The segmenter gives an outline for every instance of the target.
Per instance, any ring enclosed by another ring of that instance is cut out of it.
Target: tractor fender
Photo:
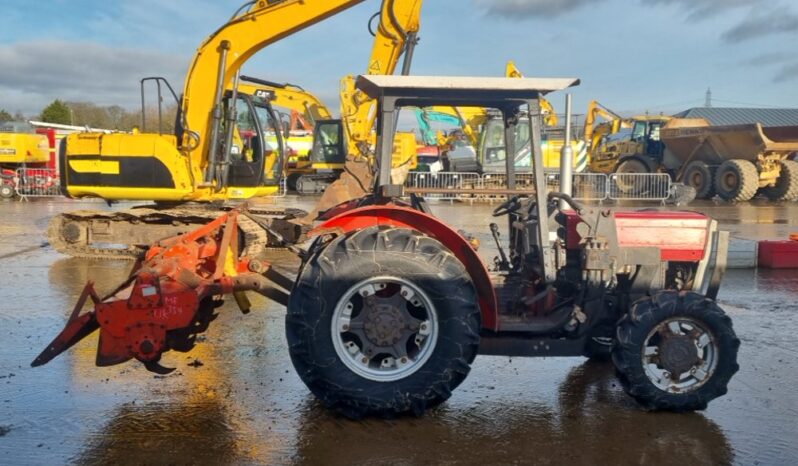
[[[471,277],[478,295],[482,328],[498,332],[498,308],[496,295],[486,267],[476,252],[464,237],[440,220],[432,216],[410,208],[391,205],[380,205],[378,206],[368,206],[349,210],[325,221],[309,232],[308,236],[314,237],[327,234],[341,235],[354,231],[381,225],[412,229],[436,239],[448,248],[462,263]]]

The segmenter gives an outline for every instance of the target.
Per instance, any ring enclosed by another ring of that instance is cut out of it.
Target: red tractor
[[[725,267],[728,237],[711,218],[693,212],[618,212],[584,205],[563,193],[546,193],[540,146],[540,96],[579,83],[569,79],[533,79],[360,76],[357,87],[379,102],[374,193],[329,210],[311,233],[316,238],[308,250],[294,249],[304,260],[295,281],[280,275],[262,258],[237,258],[236,223],[241,216],[257,222],[254,216],[234,211],[198,231],[156,243],[136,267],[129,281],[101,300],[89,286],[64,330],[33,364],[42,365],[97,328],[101,331],[98,365],[114,364],[135,358],[156,372],[169,371],[157,363],[163,351],[189,351],[197,334],[208,327],[221,294],[233,293],[243,310],[250,310],[242,291],[256,291],[287,305],[286,330],[290,357],[302,381],[329,407],[347,416],[417,414],[446,400],[467,375],[476,354],[523,356],[564,356],[611,357],[625,390],[646,408],[679,411],[704,409],[709,401],[724,394],[737,366],[738,341],[730,319],[714,301]],[[432,105],[489,107],[501,111],[505,123],[505,154],[514,154],[521,134],[531,135],[536,191],[527,193],[514,191],[514,163],[507,156],[508,200],[494,210],[494,216],[508,218],[508,251],[501,247],[496,223],[490,227],[499,248],[495,271],[489,272],[469,239],[431,215],[421,195],[391,182],[391,151],[398,108]],[[88,296],[95,301],[94,311],[79,313]]]

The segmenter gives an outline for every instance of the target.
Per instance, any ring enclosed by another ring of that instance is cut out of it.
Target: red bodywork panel
[[[699,262],[703,259],[707,241],[710,224],[710,218],[697,212],[629,211],[615,213],[618,242],[620,247],[658,247],[661,251],[661,261]],[[576,225],[580,222],[580,218],[575,212],[569,211],[568,216],[568,249],[576,249],[581,239],[576,230]]]
[[[361,207],[346,211],[326,221],[311,231],[308,236],[318,236],[324,234],[341,234],[381,225],[412,229],[435,238],[443,244],[463,263],[471,277],[478,294],[483,328],[498,331],[498,304],[492,283],[485,265],[465,238],[435,217],[410,208],[391,205]]]

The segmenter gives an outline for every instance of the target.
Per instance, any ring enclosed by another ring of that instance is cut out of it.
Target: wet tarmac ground
[[[719,302],[732,317],[742,344],[739,355],[740,371],[731,381],[728,393],[699,414],[644,413],[620,388],[611,365],[574,358],[533,359],[478,356],[470,375],[446,403],[421,418],[346,420],[327,412],[311,395],[292,369],[284,340],[283,308],[255,298],[255,312],[245,317],[228,303],[193,353],[165,355],[164,364],[179,367],[171,376],[155,376],[135,362],[107,368],[94,367],[96,335],[41,368],[29,368],[29,364],[62,327],[86,280],[93,279],[102,294],[126,278],[131,262],[65,258],[43,244],[47,221],[57,212],[85,208],[102,208],[103,203],[39,202],[0,202],[0,464],[320,464],[324,465],[505,464],[742,464],[798,464],[798,271],[730,270],[721,290]],[[798,230],[798,205],[690,206],[712,214],[735,236],[751,239],[780,238]],[[484,258],[491,259],[490,236],[486,233],[492,206],[436,203],[435,213],[481,238]],[[311,207],[314,200],[287,198],[281,202],[294,207]],[[288,263],[290,256],[277,254],[272,260]]]

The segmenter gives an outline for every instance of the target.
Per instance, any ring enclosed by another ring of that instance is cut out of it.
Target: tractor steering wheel
[[[527,197],[524,195],[516,195],[509,198],[503,203],[493,210],[493,217],[498,217],[506,215],[517,210],[521,207],[520,201],[521,197]]]

